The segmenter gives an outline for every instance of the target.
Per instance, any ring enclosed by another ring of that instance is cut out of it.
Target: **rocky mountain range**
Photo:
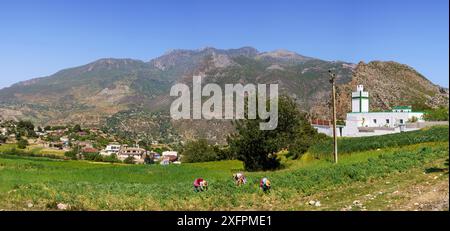
[[[196,121],[190,120],[172,121],[169,116],[169,107],[175,97],[169,97],[170,87],[179,82],[190,83],[193,74],[204,76],[204,83],[230,84],[241,83],[277,83],[282,94],[287,94],[295,99],[301,111],[308,112],[311,117],[325,119],[329,118],[329,107],[330,89],[328,69],[332,69],[337,74],[338,92],[338,114],[341,119],[350,109],[350,95],[357,84],[363,84],[370,93],[370,105],[372,110],[387,110],[396,105],[412,105],[414,109],[420,110],[442,106],[448,106],[448,89],[435,85],[412,68],[399,63],[378,61],[354,64],[340,61],[327,61],[305,56],[286,50],[279,50],[268,52],[261,52],[249,46],[237,49],[219,49],[208,47],[195,50],[172,50],[150,61],[144,61],[129,59],[103,59],[81,66],[62,70],[52,75],[21,82],[0,90],[0,119],[26,119],[42,125],[51,125],[79,123],[88,126],[100,126],[111,132],[126,136],[134,136],[140,139],[168,139],[164,141],[195,138],[200,136],[221,142],[232,129],[229,121]]]

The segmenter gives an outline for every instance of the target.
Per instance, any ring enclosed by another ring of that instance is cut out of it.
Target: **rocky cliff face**
[[[342,117],[344,113],[351,110],[351,92],[356,90],[356,85],[363,84],[366,91],[369,91],[370,100],[369,102],[370,110],[376,111],[385,110],[390,110],[393,106],[411,105],[413,109],[418,111],[426,109],[435,108],[442,106],[448,106],[449,93],[447,89],[434,84],[412,68],[408,66],[394,62],[388,62],[375,61],[367,63],[360,62],[355,68],[353,74],[352,79],[349,83],[341,85],[338,90],[339,96],[338,98],[339,102],[340,116]]]

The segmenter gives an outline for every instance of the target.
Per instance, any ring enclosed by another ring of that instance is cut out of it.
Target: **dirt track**
[[[402,192],[410,199],[407,203],[399,205],[398,210],[403,210],[426,211],[449,211],[449,181],[444,179],[439,181],[435,183],[425,182],[425,184],[418,185],[414,185],[406,191]]]

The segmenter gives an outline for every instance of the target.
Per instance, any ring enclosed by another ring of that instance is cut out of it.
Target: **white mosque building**
[[[406,125],[416,122],[424,122],[423,116],[424,112],[413,112],[411,106],[402,106],[394,107],[392,111],[378,112],[369,112],[369,92],[365,91],[363,85],[358,85],[356,91],[352,93],[352,112],[347,113],[345,122],[345,126],[339,126],[337,133],[340,136],[349,136],[347,137],[364,136],[379,135],[399,132],[404,131],[409,131],[419,129]],[[315,126],[319,132],[329,135],[333,134],[331,126]]]

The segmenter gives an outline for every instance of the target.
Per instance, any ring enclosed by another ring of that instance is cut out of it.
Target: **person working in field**
[[[270,190],[271,186],[271,184],[269,180],[265,177],[266,178],[262,178],[260,182],[260,187],[264,192],[268,192],[266,191]]]
[[[208,190],[208,182],[202,178],[198,178],[194,180],[194,190],[195,192],[199,192]]]
[[[247,181],[246,178],[243,173],[239,172],[240,173],[233,174],[233,178],[234,180],[236,185],[239,186],[245,184],[246,184]]]

